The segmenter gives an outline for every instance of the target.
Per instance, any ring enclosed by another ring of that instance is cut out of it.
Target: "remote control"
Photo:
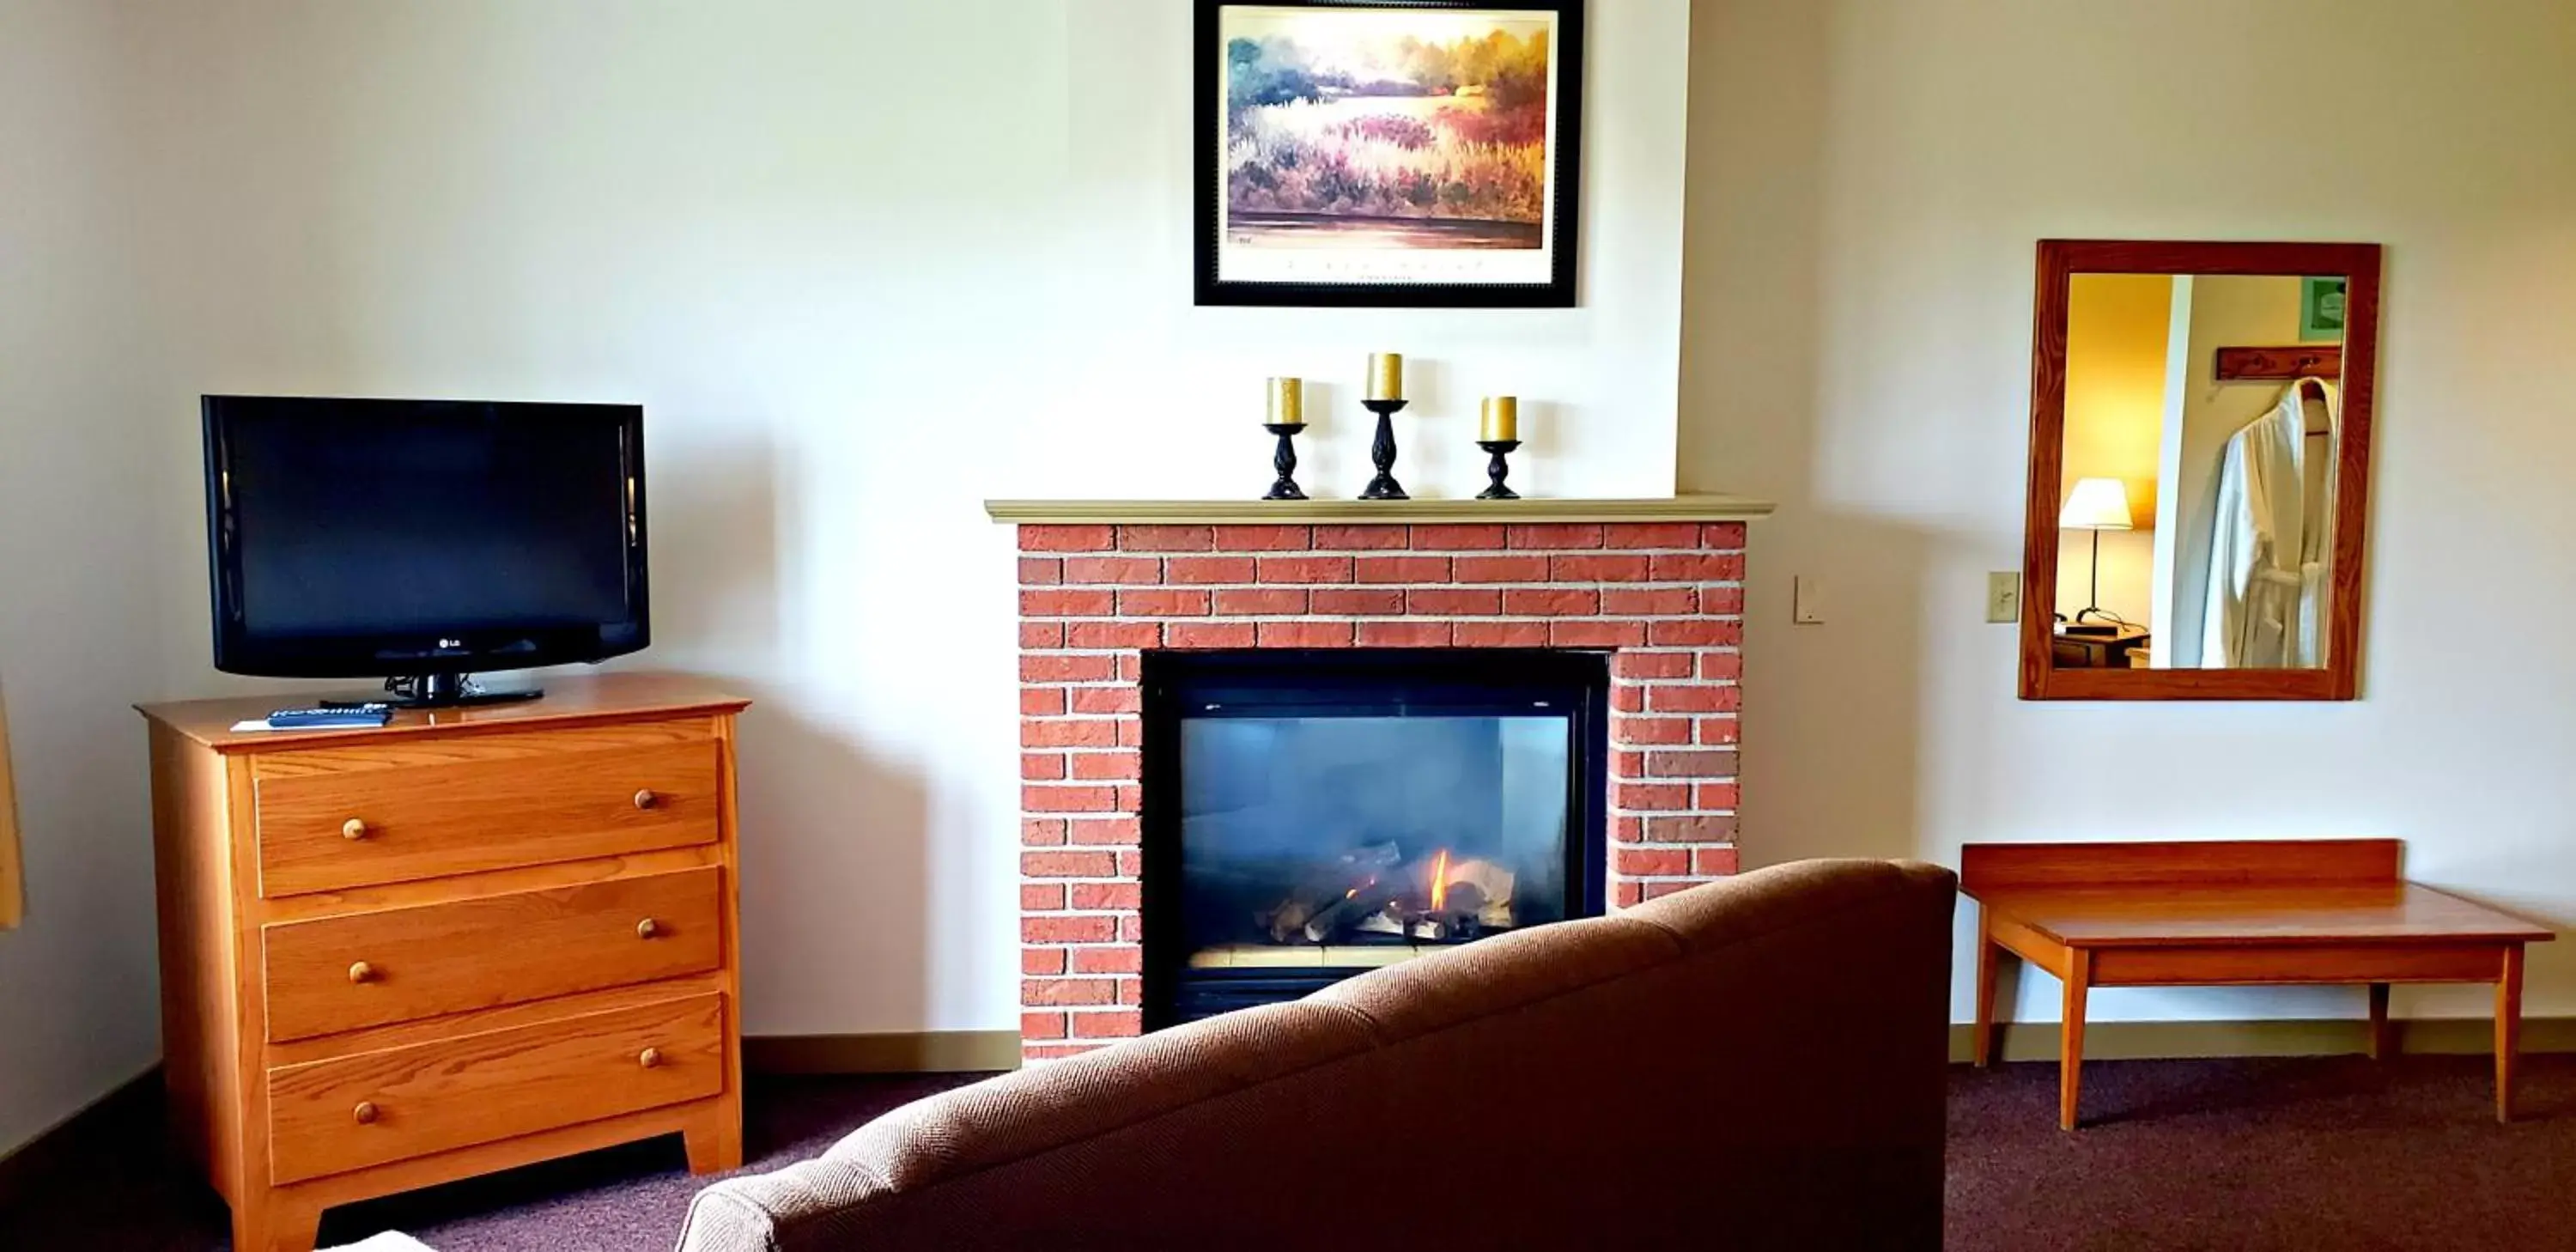
[[[310,729],[382,727],[390,721],[391,705],[380,703],[371,704],[343,707],[286,709],[272,712],[267,719],[269,725],[276,729]]]

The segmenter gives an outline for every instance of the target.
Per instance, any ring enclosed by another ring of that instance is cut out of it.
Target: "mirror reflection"
[[[2346,280],[2339,277],[2079,273],[2073,276],[2069,313],[2054,664],[2058,668],[2213,669],[2324,668],[2334,555]]]

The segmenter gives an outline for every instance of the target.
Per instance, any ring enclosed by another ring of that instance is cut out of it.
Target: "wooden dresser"
[[[292,701],[273,697],[149,706],[167,1079],[175,1131],[231,1205],[236,1252],[310,1252],[323,1208],[626,1141],[680,1131],[693,1172],[736,1168],[741,1152],[733,722],[747,703],[686,679],[616,675],[554,681],[542,702],[398,716],[386,729],[235,733],[230,727]]]

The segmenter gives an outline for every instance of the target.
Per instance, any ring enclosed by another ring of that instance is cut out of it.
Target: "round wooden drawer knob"
[[[661,1063],[662,1057],[657,1048],[647,1047],[639,1055],[638,1060],[641,1067],[647,1069],[657,1068]]]
[[[661,799],[656,793],[648,789],[636,791],[633,797],[633,805],[639,810],[650,810],[657,806]]]
[[[655,938],[660,932],[660,927],[657,921],[649,916],[638,922],[635,928],[635,932],[639,939],[649,940]]]
[[[371,981],[376,977],[376,972],[370,963],[365,961],[357,961],[350,966],[348,972],[349,981],[353,984],[363,984]]]
[[[370,832],[366,824],[362,819],[351,818],[342,825],[341,832],[346,839],[356,841],[365,839]]]
[[[367,1125],[375,1123],[380,1115],[378,1107],[373,1102],[361,1102],[354,1108],[354,1119],[358,1124]]]

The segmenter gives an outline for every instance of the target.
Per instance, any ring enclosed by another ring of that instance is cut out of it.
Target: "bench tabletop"
[[[2456,941],[2469,942],[2542,942],[2554,938],[2552,931],[2512,915],[2419,883],[2397,882],[2333,884],[2262,884],[2124,883],[2113,885],[1967,885],[1964,890],[1987,907],[2069,947],[2157,946]]]

